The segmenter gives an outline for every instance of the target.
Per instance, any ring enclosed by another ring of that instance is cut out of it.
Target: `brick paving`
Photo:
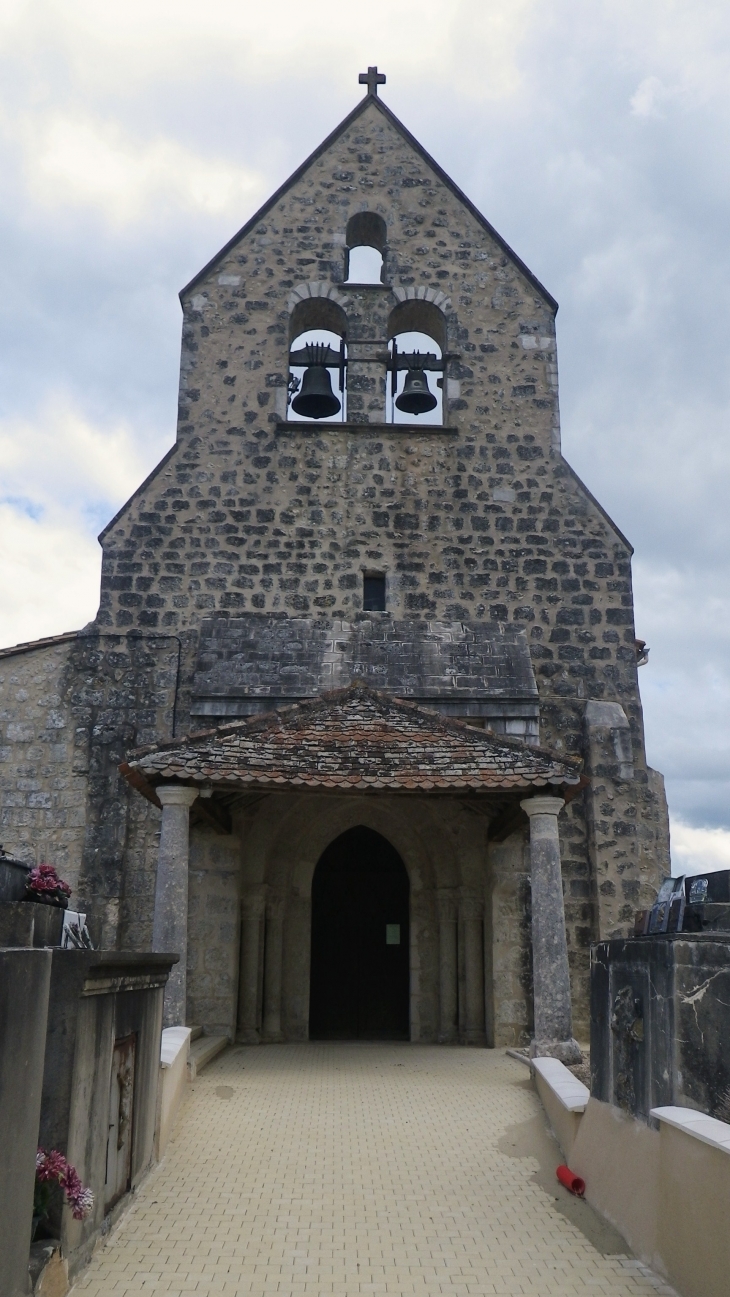
[[[672,1291],[635,1260],[591,1241],[601,1230],[587,1205],[560,1201],[564,1191],[540,1174],[537,1144],[544,1139],[539,1104],[522,1065],[498,1051],[401,1045],[316,1043],[230,1049],[194,1082],[163,1163],[146,1179],[131,1209],[73,1288],[77,1297],[144,1297],[148,1294],[315,1297],[321,1294],[461,1294],[539,1297],[651,1297]]]

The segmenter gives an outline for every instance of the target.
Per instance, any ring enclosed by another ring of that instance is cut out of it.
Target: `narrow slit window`
[[[385,574],[364,574],[363,583],[363,610],[383,612],[386,608],[386,587]]]

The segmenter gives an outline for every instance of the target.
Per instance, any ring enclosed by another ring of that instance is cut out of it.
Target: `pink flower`
[[[94,1201],[94,1196],[92,1190],[83,1187],[72,1202],[69,1198],[71,1204],[73,1217],[77,1220],[85,1219],[92,1212]]]
[[[36,1170],[38,1179],[42,1181],[59,1180],[66,1172],[68,1164],[62,1154],[55,1150],[48,1153],[39,1148],[36,1159]]]
[[[42,894],[59,892],[70,897],[72,889],[65,881],[61,880],[54,866],[45,863],[41,863],[30,871],[28,883],[29,890]]]
[[[81,1220],[87,1217],[93,1209],[94,1197],[92,1190],[84,1187],[76,1170],[58,1150],[48,1152],[39,1148],[36,1155],[36,1177],[41,1182],[55,1180],[60,1184],[75,1219]]]

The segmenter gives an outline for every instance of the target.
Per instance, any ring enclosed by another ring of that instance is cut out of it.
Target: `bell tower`
[[[555,327],[556,301],[500,235],[382,101],[383,74],[373,67],[359,77],[367,92],[349,115],[181,292],[183,327],[177,442],[101,536],[104,551],[100,627],[178,636],[182,646],[181,671],[188,674],[178,724],[246,714],[364,676],[374,684],[533,742],[539,738],[580,754],[586,698],[621,698],[644,762],[630,579],[631,547],[561,456]]]
[[[631,582],[631,546],[561,454],[554,297],[383,101],[384,76],[374,66],[360,76],[366,92],[350,113],[182,291],[182,341],[177,431],[171,449],[104,530],[100,608],[95,623],[52,650],[66,656],[59,696],[70,699],[66,732],[75,735],[73,777],[87,790],[79,896],[103,899],[110,945],[147,931],[157,804],[130,801],[119,767],[131,749],[280,710],[363,680],[383,696],[418,704],[423,730],[457,721],[504,736],[529,761],[537,744],[582,759],[591,783],[560,815],[566,929],[576,1020],[586,1020],[590,940],[626,932],[636,909],[648,905],[669,847],[661,778],[646,763]],[[469,954],[473,987],[485,987],[480,961],[487,951],[506,1020],[494,1026],[494,1038],[517,1040],[527,1024],[525,818],[498,822],[476,815],[465,791],[453,790],[448,831],[437,783],[412,814],[413,840],[434,837],[442,863],[452,852],[462,891],[456,911],[451,892],[412,895],[424,907],[418,923]],[[245,894],[255,932],[265,907],[270,960],[284,938],[274,874],[271,892]],[[240,806],[217,818],[203,792],[190,819],[231,836]],[[376,820],[387,797],[379,787],[368,800]],[[10,763],[22,768],[25,751],[14,747]],[[272,798],[272,833],[282,826]],[[494,919],[483,919],[488,890]]]

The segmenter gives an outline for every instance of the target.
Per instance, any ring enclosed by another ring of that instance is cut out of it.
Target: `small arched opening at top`
[[[288,422],[344,422],[346,418],[346,332],[347,318],[343,308],[329,298],[309,298],[298,303],[290,315],[289,341]]]
[[[346,232],[346,283],[357,284],[381,284],[384,278],[384,260],[387,237],[387,227],[383,218],[374,212],[364,211],[353,215],[348,222]]]
[[[427,425],[442,425],[444,411],[443,394],[446,341],[446,321],[442,312],[432,303],[417,298],[400,304],[390,314],[388,325],[389,379],[386,406],[386,421],[397,424],[412,423]]]

